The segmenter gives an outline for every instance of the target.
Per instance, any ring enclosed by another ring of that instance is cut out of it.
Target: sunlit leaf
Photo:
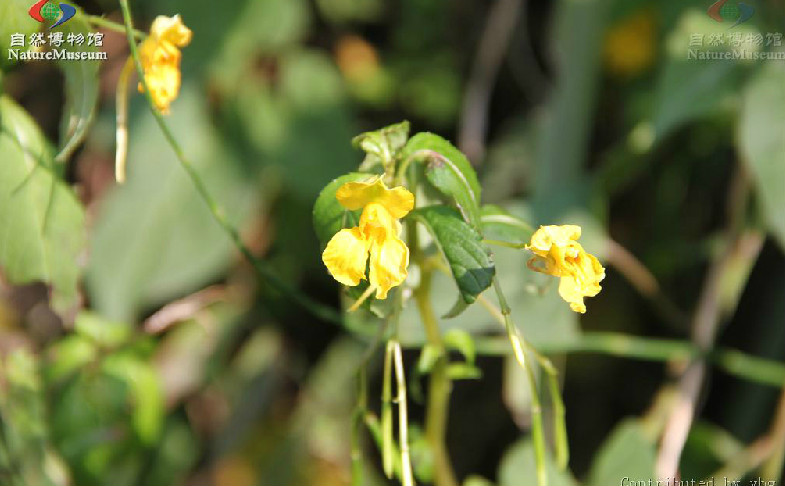
[[[3,55],[0,58],[0,67],[13,62],[8,59],[8,49],[10,46],[12,35],[17,33],[25,36],[25,46],[27,45],[29,34],[36,32],[42,25],[28,15],[28,11],[34,2],[27,0],[4,0],[0,5],[0,51]],[[19,50],[28,50],[25,47]]]
[[[426,163],[426,178],[442,193],[453,200],[466,221],[476,229],[480,230],[480,212],[479,205],[481,198],[481,189],[475,172],[465,155],[446,140],[432,133],[422,132],[412,137],[405,146],[401,154],[402,159],[410,158]]]
[[[335,196],[338,189],[344,184],[348,182],[362,181],[367,180],[373,177],[372,175],[355,172],[338,177],[327,185],[321,192],[314,205],[313,214],[314,229],[323,248],[333,236],[341,229],[355,226],[359,221],[359,214],[347,210],[339,204]]]
[[[30,116],[9,98],[3,96],[0,100],[0,121],[2,128],[0,135],[0,234],[0,270],[11,283],[16,284],[43,281],[52,285],[54,308],[63,311],[76,305],[78,298],[77,286],[80,273],[80,257],[85,248],[84,213],[81,205],[71,190],[53,172],[51,148]]]
[[[785,193],[783,189],[785,182],[785,69],[778,63],[768,63],[751,82],[744,92],[744,100],[739,128],[740,149],[754,179],[770,229],[778,240],[781,246],[785,249]]]
[[[151,303],[160,303],[201,287],[219,275],[233,260],[235,251],[230,239],[215,221],[153,119],[146,110],[129,125],[128,181],[105,198],[97,215],[92,235],[90,264],[87,275],[93,306],[105,318],[129,322],[135,319],[140,308]],[[262,191],[238,169],[238,164],[218,139],[208,119],[202,95],[191,86],[185,85],[168,119],[176,138],[181,141],[187,155],[232,225],[238,226],[246,217]]]
[[[101,61],[95,60],[59,60],[57,64],[64,74],[65,80],[65,94],[66,102],[61,123],[61,147],[56,160],[61,162],[67,160],[73,152],[83,140],[94,118],[99,96],[99,83],[98,74]],[[77,14],[56,30],[61,31],[65,37],[71,34],[82,34],[86,41],[80,45],[63,44],[62,48],[70,52],[98,52],[98,48],[94,45],[88,45],[88,36],[93,31],[85,19],[81,10],[77,10]]]
[[[409,216],[424,224],[433,237],[436,244],[444,255],[450,267],[452,275],[464,302],[472,303],[480,293],[491,285],[495,270],[493,261],[489,253],[483,245],[480,234],[466,223],[457,211],[451,208],[442,206],[430,206],[414,210]]]

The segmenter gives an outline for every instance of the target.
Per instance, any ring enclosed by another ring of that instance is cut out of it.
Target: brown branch
[[[484,28],[465,93],[458,133],[458,145],[471,161],[478,164],[484,155],[487,124],[488,107],[492,90],[505,54],[508,48],[521,6],[522,0],[498,0],[491,9]]]
[[[703,353],[707,353],[713,347],[716,335],[723,316],[723,310],[729,309],[724,300],[737,300],[743,288],[740,281],[734,290],[733,295],[723,292],[723,284],[735,265],[743,264],[749,268],[754,264],[765,240],[763,236],[758,230],[743,230],[744,214],[750,190],[748,175],[738,168],[728,193],[726,244],[724,251],[717,256],[712,263],[707,274],[693,319],[691,339]],[[660,478],[672,478],[677,476],[680,457],[696,413],[697,404],[706,373],[706,363],[703,357],[692,362],[680,377],[678,385],[678,398],[671,414],[665,426],[656,465],[656,472]]]
[[[683,329],[688,322],[688,318],[662,291],[660,286],[653,274],[630,252],[615,240],[608,238],[606,242],[606,258],[609,264],[615,268],[643,297],[650,301],[654,310],[659,314],[662,319],[670,323],[675,327]]]

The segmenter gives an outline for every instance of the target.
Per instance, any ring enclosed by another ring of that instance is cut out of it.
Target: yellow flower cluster
[[[581,227],[573,225],[552,226],[541,226],[533,235],[527,249],[533,252],[535,256],[528,261],[529,268],[538,272],[560,277],[559,293],[563,299],[569,303],[572,310],[581,313],[585,313],[586,309],[583,298],[596,296],[601,290],[600,282],[605,276],[605,270],[594,255],[587,253],[577,241],[581,234]]]
[[[172,17],[158,16],[152,24],[149,37],[145,39],[140,48],[140,54],[145,80],[157,109],[166,115],[169,111],[169,105],[178,96],[181,80],[180,66],[181,54],[179,48],[188,45],[193,33],[183,24],[179,15]],[[144,86],[140,82],[138,88],[140,92],[144,91]]]
[[[390,289],[401,284],[406,278],[409,259],[409,249],[400,238],[401,226],[399,220],[414,208],[414,195],[403,187],[387,188],[380,177],[370,182],[350,182],[341,186],[336,193],[337,200],[345,208],[352,211],[362,209],[359,226],[338,231],[328,243],[322,255],[323,261],[331,275],[339,282],[348,286],[356,286],[365,278],[367,262],[369,262],[369,293],[376,290],[376,298],[385,299]]]

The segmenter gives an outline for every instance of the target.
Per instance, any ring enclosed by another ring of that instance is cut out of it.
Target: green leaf
[[[323,248],[335,234],[342,229],[355,226],[359,221],[359,211],[353,212],[347,210],[339,204],[335,196],[338,189],[345,183],[367,180],[375,176],[369,174],[356,172],[344,175],[333,180],[321,191],[314,205],[313,214],[314,229]]]
[[[782,187],[785,182],[785,69],[778,63],[768,63],[746,87],[743,96],[743,105],[739,127],[740,148],[756,184],[769,227],[782,247],[785,248],[785,192]]]
[[[459,352],[463,355],[468,364],[473,365],[476,357],[475,343],[471,335],[463,329],[450,329],[443,337],[446,346]]]
[[[516,217],[501,207],[494,205],[483,205],[481,212],[481,221],[483,236],[487,239],[503,241],[512,243],[523,244],[529,242],[535,229],[528,223]]]
[[[690,36],[699,34],[708,39],[711,34],[725,35],[728,27],[716,22],[699,9],[689,9],[682,14],[678,24],[666,41],[666,58],[657,83],[652,123],[653,135],[658,141],[686,123],[723,110],[733,109],[738,90],[739,78],[744,68],[744,62],[704,62],[694,59],[688,59],[690,48]],[[757,32],[748,23],[733,29],[741,35],[747,35]],[[727,45],[703,47],[706,51],[716,51],[729,52],[732,48]]]
[[[8,97],[1,97],[0,102],[0,210],[0,269],[11,284],[16,284],[43,281],[53,286],[52,304],[57,311],[64,311],[75,306],[78,301],[79,258],[85,249],[84,213],[81,205],[69,187],[52,173],[52,150],[35,123],[24,110]]]
[[[99,80],[98,76],[100,61],[96,60],[58,60],[57,64],[65,76],[65,96],[66,102],[61,123],[62,142],[60,151],[56,158],[59,163],[68,159],[84,138],[94,119],[99,96]],[[64,37],[71,33],[81,34],[87,39],[88,35],[92,31],[81,10],[77,10],[77,14],[61,27]],[[98,47],[88,44],[87,40],[81,45],[74,45],[64,44],[61,48],[77,52],[98,52]]]
[[[123,322],[114,322],[106,320],[93,312],[83,311],[76,318],[74,325],[76,332],[81,335],[88,338],[96,344],[105,348],[111,348],[119,346],[128,341],[132,334],[132,330],[131,326]]]
[[[480,379],[482,376],[482,371],[475,366],[467,363],[450,363],[447,368],[447,374],[452,380],[473,379]]]
[[[433,237],[436,243],[446,258],[464,303],[472,304],[479,294],[491,285],[495,270],[494,264],[490,255],[482,244],[482,239],[478,232],[466,223],[458,212],[452,208],[441,206],[429,206],[414,210],[410,215],[418,221],[424,224]]]
[[[40,376],[38,359],[30,352],[22,347],[9,352],[0,363],[0,429],[3,439],[0,443],[0,475],[5,479],[4,484],[25,484],[47,486],[68,484],[68,469],[60,457],[55,454],[49,440],[47,396]],[[16,481],[9,481],[13,477]]]
[[[352,145],[356,148],[360,148],[366,152],[366,157],[360,167],[364,170],[368,170],[377,165],[381,165],[386,161],[392,161],[397,153],[405,146],[409,134],[410,126],[409,121],[404,121],[399,123],[388,126],[379,130],[363,133],[355,137],[352,141]]]
[[[0,51],[3,55],[0,58],[0,66],[5,66],[13,62],[8,59],[8,47],[9,49],[12,34],[19,33],[25,35],[25,46],[27,46],[28,36],[40,29],[41,24],[28,15],[28,11],[34,2],[30,0],[4,0],[0,5]],[[26,50],[26,47],[20,50]]]
[[[432,133],[422,132],[411,138],[403,149],[401,156],[403,160],[410,157],[416,161],[426,162],[425,172],[427,178],[441,193],[454,200],[464,219],[476,229],[480,230],[480,212],[479,205],[481,198],[481,189],[475,172],[465,155],[446,140]]]
[[[129,124],[128,182],[114,190],[103,200],[93,231],[87,281],[94,309],[107,319],[133,322],[143,307],[168,301],[201,288],[221,275],[236,258],[235,249],[229,238],[215,221],[146,108]],[[262,212],[265,207],[256,201],[271,186],[257,184],[238,169],[239,163],[217,137],[207,115],[204,95],[192,85],[185,85],[167,121],[196,169],[232,225],[239,227],[254,205]],[[136,97],[140,104],[144,97]]]
[[[640,423],[633,419],[628,419],[618,425],[605,442],[596,456],[589,475],[589,485],[602,486],[609,484],[618,484],[621,478],[626,477],[630,479],[630,483],[634,484],[640,480],[644,481],[656,477],[655,472],[656,451],[654,443],[646,436]]]
[[[146,444],[153,444],[159,436],[163,424],[164,414],[164,400],[162,388],[158,375],[149,363],[128,353],[110,355],[104,362],[103,368],[108,375],[116,377],[128,385],[128,397],[132,407],[131,420],[133,428],[140,440]]]
[[[422,348],[417,365],[417,372],[420,374],[428,374],[436,363],[443,355],[441,351],[438,347],[431,344],[427,344]]]
[[[511,486],[534,485],[538,484],[535,460],[535,452],[531,440],[525,439],[513,445],[505,454],[501,461],[498,473],[499,486]],[[555,464],[550,455],[546,454],[546,469],[550,486],[577,486],[577,482],[568,471],[562,471]],[[613,482],[607,484],[618,484],[618,478]]]

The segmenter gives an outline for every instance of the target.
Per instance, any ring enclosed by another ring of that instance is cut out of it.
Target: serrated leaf
[[[367,180],[375,176],[370,174],[353,172],[334,179],[323,189],[316,200],[313,210],[313,222],[315,231],[322,247],[326,246],[330,239],[343,228],[355,226],[359,221],[359,211],[353,212],[347,210],[339,204],[335,196],[338,190],[344,183]]]
[[[99,76],[100,60],[60,60],[56,63],[63,73],[65,78],[65,106],[61,123],[61,148],[56,158],[59,163],[67,160],[83,140],[94,119],[99,96]],[[63,31],[64,37],[72,33],[81,34],[87,39],[88,35],[92,31],[81,10],[77,10],[77,14],[67,22],[57,29]],[[62,48],[69,51],[84,52],[98,52],[97,47],[85,41],[82,45],[76,45],[63,44]]]
[[[401,154],[401,160],[411,157],[426,164],[425,169],[426,178],[441,192],[446,196],[454,200],[464,219],[473,226],[476,230],[480,231],[480,212],[479,205],[481,198],[481,189],[475,172],[465,155],[449,142],[438,135],[426,132],[417,134],[408,141]]]
[[[52,285],[52,304],[56,310],[65,311],[78,303],[79,256],[84,250],[86,241],[83,208],[71,190],[52,171],[52,150],[35,123],[24,110],[8,97],[1,97],[0,102],[0,210],[0,269],[10,283],[19,285],[41,280]]]
[[[769,226],[782,248],[785,248],[785,192],[782,187],[785,182],[785,69],[777,63],[768,63],[747,86],[743,96],[743,104],[739,126],[739,136],[740,148],[756,184]]]
[[[483,205],[481,212],[481,221],[483,236],[488,239],[497,240],[513,243],[521,244],[529,242],[535,229],[528,223],[516,217],[501,207],[494,205]]]
[[[467,363],[473,365],[476,357],[476,353],[474,340],[470,334],[464,330],[460,329],[450,329],[443,337],[446,346],[459,352],[463,355]]]
[[[403,148],[407,141],[410,128],[408,120],[382,128],[379,130],[363,133],[353,138],[352,145],[365,151],[366,155],[361,167],[363,170],[367,170],[376,165],[382,164],[386,160],[392,160],[399,150]]]
[[[640,423],[635,420],[625,420],[616,427],[597,453],[589,475],[589,484],[596,486],[618,483],[621,477],[629,478],[631,484],[635,484],[639,480],[645,481],[656,477],[655,468],[656,452],[654,443],[646,436]]]
[[[463,220],[461,216],[455,209],[443,206],[429,206],[413,210],[410,216],[423,223],[433,236],[435,241],[447,260],[463,301],[468,304],[473,303],[478,295],[490,286],[495,272],[494,264],[491,257],[483,245],[481,235]]]

